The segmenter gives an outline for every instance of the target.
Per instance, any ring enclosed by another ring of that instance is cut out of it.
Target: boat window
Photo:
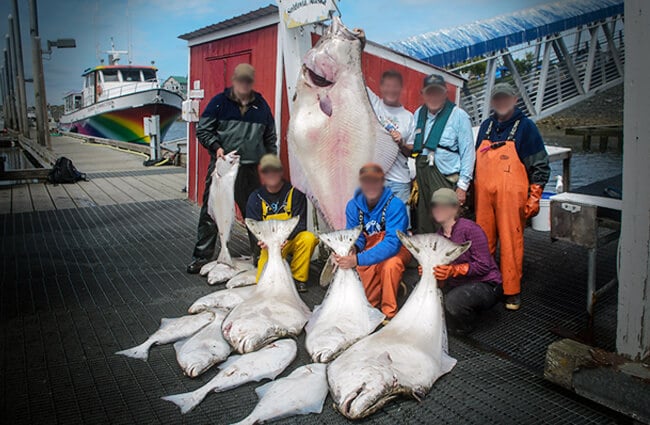
[[[82,99],[80,95],[75,95],[74,98],[74,110],[80,109],[81,107],[81,105]]]
[[[121,70],[122,76],[122,80],[125,82],[139,82],[141,77],[140,74],[140,70],[138,69],[123,69]]]
[[[116,69],[106,69],[102,71],[103,75],[103,81],[106,82],[117,82],[119,81],[118,72]]]
[[[156,81],[156,74],[155,70],[149,69],[143,69],[142,72],[144,77],[144,81],[150,81],[148,82]]]
[[[93,72],[91,73],[86,75],[85,83],[85,87],[88,88],[93,88],[94,90],[95,82],[95,73]]]

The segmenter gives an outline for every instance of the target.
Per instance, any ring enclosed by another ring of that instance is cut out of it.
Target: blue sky
[[[187,46],[176,36],[270,4],[271,0],[39,0],[40,33],[42,40],[71,37],[77,40],[77,49],[55,50],[50,60],[44,62],[48,102],[59,105],[65,92],[79,89],[81,85],[80,74],[84,69],[99,63],[96,52],[102,52],[100,58],[106,58],[104,51],[110,47],[110,37],[114,37],[118,50],[131,50],[133,64],[148,64],[153,60],[159,69],[159,76],[163,79],[170,75],[186,75],[187,63]],[[349,0],[341,0],[339,6],[346,26],[365,28],[369,39],[379,42],[388,42],[425,32],[454,26],[550,2],[549,0]],[[28,0],[19,0],[26,74],[31,77]],[[11,0],[3,0],[0,4],[0,35],[7,32],[7,16],[11,11]],[[31,104],[33,100],[31,88],[28,83],[28,98]],[[131,47],[129,47],[129,27],[131,34]]]

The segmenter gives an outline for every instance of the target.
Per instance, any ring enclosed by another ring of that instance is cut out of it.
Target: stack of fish
[[[336,270],[326,297],[312,314],[296,292],[288,264],[281,258],[281,247],[298,222],[298,217],[285,221],[245,222],[250,231],[268,246],[269,259],[257,285],[251,262],[231,258],[227,245],[235,218],[234,183],[239,165],[236,153],[217,160],[210,191],[209,212],[218,225],[221,247],[218,259],[203,268],[210,284],[228,281],[226,288],[200,298],[189,307],[189,315],[173,319],[162,319],[160,328],[139,346],[116,353],[146,361],[151,346],[173,343],[179,365],[187,376],[195,378],[217,364],[219,371],[208,383],[191,392],[162,398],[179,406],[183,414],[197,406],[209,393],[226,391],[247,383],[277,378],[296,357],[298,348],[294,339],[306,329],[306,348],[315,363],[299,367],[287,376],[256,388],[260,403],[239,424],[253,424],[293,415],[321,412],[329,388],[337,408],[346,418],[357,419],[371,414],[401,394],[422,400],[438,378],[452,369],[456,361],[448,355],[441,296],[434,275],[426,272],[404,306],[390,323],[372,334],[383,318],[383,314],[368,304],[358,274],[353,270]],[[359,32],[350,31],[335,17],[328,31],[308,54],[298,82],[289,131],[289,146],[294,183],[305,191],[329,226],[339,230],[345,226],[344,205],[354,189],[356,172],[361,164],[374,160],[388,168],[397,155],[397,148],[377,122],[367,97],[361,71],[361,55],[364,40]],[[426,270],[452,261],[468,249],[468,245],[457,245],[438,235],[421,235],[410,237],[400,234],[400,239]],[[360,228],[320,234],[320,239],[340,256],[346,254],[359,236]],[[309,169],[329,170],[326,176],[304,173]]]

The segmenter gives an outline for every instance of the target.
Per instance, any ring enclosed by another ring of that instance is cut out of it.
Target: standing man
[[[406,204],[409,198],[411,190],[411,175],[409,165],[413,147],[410,143],[415,127],[413,114],[403,107],[400,100],[403,87],[403,77],[397,70],[387,70],[382,75],[380,82],[380,98],[369,89],[368,92],[374,111],[383,127],[388,131],[399,148],[399,152],[396,161],[386,174],[386,186],[390,188],[396,197]]]
[[[510,84],[500,83],[495,85],[491,95],[491,107],[495,113],[482,123],[477,138],[476,187],[476,221],[483,229],[487,236],[491,254],[495,255],[498,239],[500,243],[500,266],[503,277],[503,291],[506,298],[505,307],[509,310],[519,310],[521,302],[520,293],[523,270],[524,236],[525,221],[539,212],[539,204],[544,186],[548,181],[550,174],[548,156],[541,136],[537,127],[516,105],[518,100],[516,91]]]
[[[456,191],[460,205],[464,205],[468,188],[472,179],[475,162],[475,153],[472,126],[467,113],[448,100],[447,86],[443,77],[433,74],[424,78],[422,93],[424,104],[415,111],[416,125],[413,138],[413,154],[416,158],[416,180],[418,185],[419,195],[417,214],[418,233],[433,233],[438,226],[431,220],[428,202],[435,191],[441,188],[450,188]]]
[[[211,176],[217,159],[235,150],[240,157],[240,166],[235,185],[235,201],[241,212],[245,213],[247,200],[251,193],[259,187],[258,164],[264,154],[277,152],[277,140],[273,116],[267,103],[260,93],[254,91],[255,70],[250,64],[240,63],[234,70],[231,87],[212,98],[202,114],[197,127],[197,139],[210,153],[211,158],[207,174],[202,208],[200,212],[196,244],[193,254],[193,260],[187,267],[187,273],[198,273],[203,265],[210,261],[213,256],[218,233],[215,223],[207,212]],[[253,237],[249,234],[253,251],[258,251]]]
[[[362,167],[359,174],[360,186],[353,199],[348,202],[346,209],[347,225],[348,229],[361,225],[363,230],[354,247],[356,252],[346,256],[334,256],[335,263],[343,269],[357,268],[363,284],[368,301],[373,306],[381,309],[387,319],[391,319],[397,312],[397,293],[405,267],[411,259],[411,255],[398,238],[396,231],[407,232],[408,220],[404,203],[393,194],[389,187],[384,187],[385,175],[380,165],[371,163]]]
[[[299,216],[299,222],[282,248],[282,258],[291,257],[290,267],[298,292],[307,292],[306,283],[308,279],[311,258],[319,241],[315,235],[307,230],[307,201],[304,194],[283,179],[283,166],[276,154],[267,154],[260,160],[259,171],[261,175],[262,186],[251,194],[247,202],[246,217],[257,221],[276,220],[287,220],[293,217]],[[257,281],[268,259],[268,251],[266,245],[259,240],[258,244],[262,250],[258,263]]]

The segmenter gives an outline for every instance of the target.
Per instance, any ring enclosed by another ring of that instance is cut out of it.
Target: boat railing
[[[120,86],[103,89],[101,93],[98,97],[98,100],[101,101],[126,95],[148,90],[160,88],[160,87],[157,81],[145,81],[143,82],[139,82],[125,83],[120,85]]]

